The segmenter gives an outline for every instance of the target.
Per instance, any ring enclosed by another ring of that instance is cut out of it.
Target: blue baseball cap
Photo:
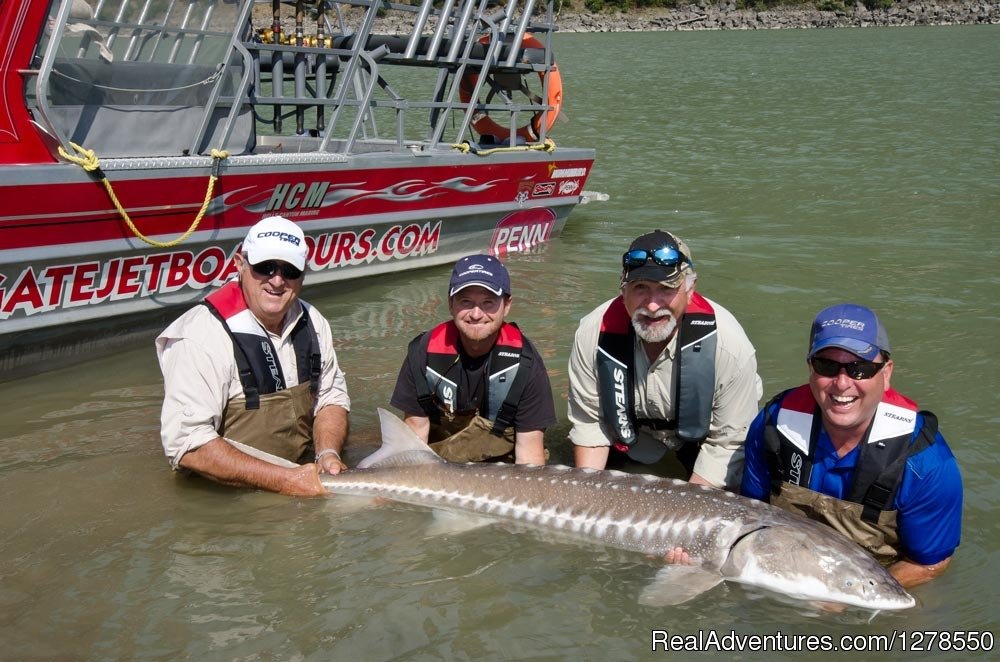
[[[511,292],[510,278],[507,270],[499,260],[489,255],[480,254],[463,257],[455,264],[449,286],[449,296],[453,296],[462,289],[472,286],[480,286],[499,296],[509,296]]]
[[[845,303],[826,308],[817,315],[812,325],[808,358],[829,347],[837,347],[848,351],[866,360],[874,360],[881,351],[888,355],[891,351],[887,332],[874,311],[864,306],[850,303]]]

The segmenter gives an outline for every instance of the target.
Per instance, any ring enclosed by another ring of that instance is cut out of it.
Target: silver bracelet
[[[319,462],[321,458],[328,454],[334,454],[338,460],[342,462],[342,459],[338,451],[333,449],[325,449],[317,454],[314,461],[315,463]]]

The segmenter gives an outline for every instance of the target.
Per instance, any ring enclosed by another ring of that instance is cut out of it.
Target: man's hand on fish
[[[288,478],[280,489],[280,493],[289,496],[299,496],[303,497],[316,496],[327,496],[327,491],[320,481],[319,476],[320,471],[314,462],[297,467],[288,469]]]
[[[343,462],[339,455],[328,454],[321,457],[316,461],[316,465],[319,469],[319,473],[323,473],[333,475],[337,474],[348,469],[347,465]]]
[[[688,553],[683,548],[678,546],[668,551],[664,557],[664,561],[668,564],[689,565],[694,565]]]

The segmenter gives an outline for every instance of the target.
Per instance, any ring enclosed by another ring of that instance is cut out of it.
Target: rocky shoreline
[[[628,12],[608,12],[562,11],[556,21],[561,32],[607,32],[734,29],[738,30],[891,26],[988,24],[1000,24],[1000,2],[985,0],[968,0],[961,2],[922,0],[897,3],[886,9],[869,10],[861,2],[835,10],[823,11],[810,7],[770,9],[766,10],[738,9],[734,0],[715,2],[701,1],[671,9],[663,8],[636,10]]]
[[[751,9],[737,9],[735,0],[699,1],[674,8],[650,8],[628,11],[590,12],[564,6],[556,19],[559,31],[573,33],[686,30],[738,30],[894,26],[979,24],[1000,24],[1000,0],[963,0],[956,2],[945,0],[915,0],[899,2],[884,10],[868,10],[861,2],[834,10],[822,11],[810,6],[777,8],[759,11]],[[397,16],[388,16],[381,20],[376,32],[387,34],[408,34],[412,27]],[[270,5],[259,4],[254,7],[253,21],[256,28],[267,28],[272,20]],[[294,17],[285,9],[282,17],[283,31],[288,35],[294,35]],[[315,19],[308,15],[305,22],[307,35],[315,33]],[[350,23],[359,22],[361,15],[348,13]]]

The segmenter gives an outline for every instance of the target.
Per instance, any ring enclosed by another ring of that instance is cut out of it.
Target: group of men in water
[[[932,415],[891,388],[892,352],[887,332],[874,310],[858,304],[840,303],[821,310],[813,321],[806,358],[808,382],[777,394],[758,412],[762,389],[753,346],[734,315],[696,290],[697,274],[688,244],[672,233],[658,230],[637,237],[621,257],[620,293],[581,319],[570,354],[568,412],[575,465],[601,470],[612,466],[678,478],[742,494],[829,524],[867,549],[907,588],[943,573],[960,541],[962,486],[958,466]],[[235,258],[237,276],[172,323],[155,341],[166,390],[161,419],[161,440],[171,466],[229,485],[258,488],[296,496],[325,494],[318,475],[349,470],[340,456],[348,434],[349,398],[327,319],[300,297],[308,249],[300,227],[281,217],[268,217],[252,227]],[[449,319],[410,341],[390,400],[415,434],[448,461],[510,461],[522,464],[546,463],[545,430],[556,423],[553,395],[541,354],[509,317],[512,305],[511,279],[505,266],[491,255],[469,255],[455,263],[448,289]],[[684,549],[668,553],[667,562],[688,562]],[[298,464],[292,468],[269,461],[273,455]]]

